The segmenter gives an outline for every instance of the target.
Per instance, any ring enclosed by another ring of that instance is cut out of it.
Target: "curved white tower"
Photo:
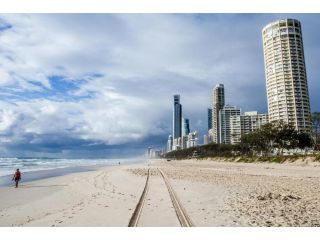
[[[311,130],[311,121],[310,106],[304,54],[302,34],[301,29],[301,25],[299,21],[294,19],[284,19],[269,24],[263,28],[262,33],[264,54],[265,70],[267,90],[269,121],[280,120],[293,125],[300,132],[305,132],[309,133]]]

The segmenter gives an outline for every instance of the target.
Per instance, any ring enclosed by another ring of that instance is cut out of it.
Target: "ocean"
[[[139,158],[117,159],[91,159],[87,158],[81,159],[47,158],[0,158],[0,186],[10,185],[12,176],[18,167],[22,173],[22,181],[24,182],[46,178],[64,175],[70,173],[87,171],[94,170],[99,167],[106,166],[114,166],[119,164],[119,162],[122,164],[131,164],[144,161],[143,157]]]

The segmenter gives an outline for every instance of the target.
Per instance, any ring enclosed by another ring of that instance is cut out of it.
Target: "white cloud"
[[[265,110],[265,88],[260,28],[266,23],[264,15],[243,20],[225,15],[209,15],[199,18],[193,15],[151,14],[142,15],[132,14],[95,14],[91,15],[81,14],[6,14],[0,16],[0,20],[12,25],[12,28],[0,32],[0,88],[4,91],[0,92],[0,107],[1,111],[0,127],[3,131],[0,135],[18,143],[28,141],[31,133],[33,143],[41,143],[43,135],[59,135],[63,143],[63,136],[109,144],[121,144],[142,139],[150,135],[161,135],[167,133],[171,126],[171,110],[172,94],[181,93],[184,115],[191,118],[191,128],[206,128],[206,107],[210,105],[211,89],[215,84],[222,82],[226,85],[228,102],[248,108],[254,106]],[[261,99],[248,99],[248,93],[253,89],[263,91]],[[60,82],[50,81],[49,76],[63,76],[64,85]]]
[[[13,123],[15,119],[13,111],[9,109],[0,109],[0,131],[5,131],[12,126]]]

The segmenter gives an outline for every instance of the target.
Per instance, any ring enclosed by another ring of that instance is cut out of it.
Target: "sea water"
[[[50,158],[49,158],[0,158],[0,185],[2,186],[10,184],[11,179],[16,169],[20,169],[22,173],[22,181],[29,181],[51,177],[63,175],[74,172],[80,172],[93,170],[103,166],[114,166],[119,164],[119,162],[122,164],[128,164],[135,163],[143,161],[143,158],[115,159],[91,159],[87,158],[81,159]]]

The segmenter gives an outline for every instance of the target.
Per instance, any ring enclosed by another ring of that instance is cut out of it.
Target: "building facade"
[[[209,136],[205,134],[204,137],[204,145],[205,145],[210,143],[209,139]]]
[[[182,118],[182,136],[187,136],[190,132],[189,119],[187,118]]]
[[[185,135],[183,136],[182,137],[182,149],[186,149],[188,146],[188,136],[190,135]]]
[[[268,122],[268,114],[259,114],[255,111],[251,111],[253,112],[245,112],[244,115],[235,115],[230,117],[230,128],[231,144],[235,144],[240,143],[241,139],[243,135],[260,128],[260,127]]]
[[[187,148],[198,146],[198,135],[197,131],[195,131],[190,133],[189,132],[187,144]]]
[[[301,25],[300,21],[293,19],[284,19],[269,24],[263,28],[262,33],[264,54],[265,72],[267,89],[268,107],[269,121],[277,121],[281,120],[294,126],[298,132],[303,132],[310,133],[311,129],[311,121],[310,106],[305,61]]]
[[[182,120],[182,106],[180,103],[180,95],[174,95],[174,99],[173,114],[173,139],[176,139],[182,136],[182,130],[181,126]]]
[[[168,152],[172,151],[173,145],[173,139],[172,135],[169,135],[167,143],[167,152]]]
[[[217,84],[213,90],[212,103],[212,126],[213,132],[212,130],[213,135],[211,137],[214,143],[221,143],[220,140],[220,132],[221,132],[219,128],[220,126],[219,111],[222,110],[225,104],[225,98],[224,85],[222,84]]]
[[[219,143],[226,144],[231,144],[231,135],[230,118],[233,116],[240,116],[240,111],[242,111],[234,106],[226,105],[219,111],[219,121],[220,127],[219,126],[220,131],[220,135],[219,133],[220,138]]]
[[[208,132],[211,128],[212,130],[212,108],[208,108],[207,111],[207,118],[208,128]]]
[[[172,150],[179,150],[183,148],[182,141],[182,137],[177,138],[173,139],[173,143]]]

